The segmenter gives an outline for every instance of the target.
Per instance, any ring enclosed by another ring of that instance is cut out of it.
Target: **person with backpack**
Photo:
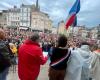
[[[4,31],[1,29],[0,30],[0,80],[6,80],[6,79],[8,72],[10,65],[11,67],[11,62],[10,53],[8,48],[7,43],[5,40],[6,37],[4,36],[6,36]]]

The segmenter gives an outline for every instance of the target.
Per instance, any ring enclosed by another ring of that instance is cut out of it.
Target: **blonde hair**
[[[1,40],[5,39],[5,33],[3,29],[0,29],[0,38]]]

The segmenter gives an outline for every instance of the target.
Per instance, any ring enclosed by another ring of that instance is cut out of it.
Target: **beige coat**
[[[100,80],[100,53],[94,52],[92,61],[91,66],[91,76],[93,79],[94,80]]]

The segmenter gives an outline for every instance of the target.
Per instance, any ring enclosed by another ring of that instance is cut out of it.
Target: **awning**
[[[29,28],[27,27],[19,27],[19,29],[27,30]]]

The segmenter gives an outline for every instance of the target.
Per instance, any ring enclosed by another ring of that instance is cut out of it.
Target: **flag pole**
[[[74,26],[72,26],[72,31],[71,29],[72,33],[72,36],[71,36],[73,39],[74,31]]]

